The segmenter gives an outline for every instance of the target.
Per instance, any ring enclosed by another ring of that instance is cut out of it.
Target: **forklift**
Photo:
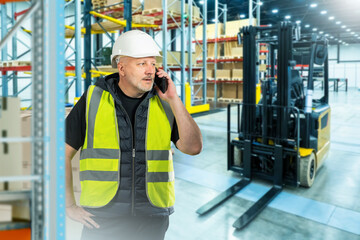
[[[243,43],[243,103],[229,104],[227,114],[227,147],[228,155],[227,168],[232,171],[241,173],[243,178],[225,191],[197,210],[198,214],[203,215],[209,212],[243,189],[255,178],[272,182],[273,187],[268,191],[243,214],[234,222],[233,227],[241,229],[249,223],[280,193],[285,185],[311,187],[313,183],[317,172],[329,152],[330,144],[330,118],[328,70],[328,41],[323,37],[315,34],[307,35],[301,35],[299,25],[295,25],[290,22],[281,22],[274,26],[268,27],[247,26],[242,28],[237,36],[239,44]],[[261,96],[260,101],[256,102],[256,88],[258,80],[257,68],[259,64],[258,53],[260,44],[267,44],[269,49],[267,75],[261,81]],[[315,67],[323,69],[323,92],[314,94],[313,72]],[[237,111],[235,124],[231,122],[231,111],[233,107]]]

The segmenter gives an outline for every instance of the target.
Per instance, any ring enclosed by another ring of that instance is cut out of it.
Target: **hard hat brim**
[[[135,55],[128,55],[124,54],[120,55],[111,56],[112,62],[112,68],[117,68],[117,64],[115,60],[115,57],[119,56],[123,56],[135,58],[139,58],[152,57],[158,57],[162,58],[162,57],[158,52],[158,55],[154,55],[153,53],[149,54],[142,54],[137,56]]]

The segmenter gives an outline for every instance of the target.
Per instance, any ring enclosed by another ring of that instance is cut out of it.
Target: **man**
[[[164,239],[169,223],[169,215],[173,213],[174,197],[174,172],[170,145],[172,141],[180,151],[192,155],[200,153],[202,146],[202,137],[199,128],[187,111],[177,94],[174,83],[164,71],[155,72],[156,56],[160,56],[159,49],[153,39],[147,34],[138,30],[132,30],[123,34],[115,41],[111,58],[113,67],[117,67],[119,72],[108,76],[100,80],[86,91],[70,113],[66,120],[66,203],[67,215],[74,220],[84,224],[82,239],[101,239],[105,240],[116,239],[152,239],[156,240]],[[80,206],[76,205],[72,188],[71,160],[81,146],[80,173],[81,189]],[[167,78],[168,90],[163,94],[157,86],[153,87],[155,74]]]

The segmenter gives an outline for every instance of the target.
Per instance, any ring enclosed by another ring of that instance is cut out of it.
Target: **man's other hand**
[[[74,204],[74,205],[67,207],[66,208],[66,212],[69,217],[74,220],[81,223],[88,228],[92,229],[93,227],[97,228],[101,227],[90,217],[94,216],[94,215],[86,211],[81,207],[78,206]]]

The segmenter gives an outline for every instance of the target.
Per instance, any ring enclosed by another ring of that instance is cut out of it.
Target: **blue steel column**
[[[181,100],[185,105],[185,86],[186,80],[185,82],[185,77],[186,71],[185,73],[186,68],[185,61],[185,20],[185,0],[181,0],[181,54],[180,58],[181,62]]]
[[[75,72],[76,78],[75,93],[75,97],[81,97],[82,93],[81,85],[82,81],[81,72],[81,52],[82,54],[81,47],[81,22],[80,24],[81,18],[81,3],[79,0],[75,0]],[[87,49],[89,48],[84,48]]]
[[[224,35],[226,33],[226,29],[227,15],[227,4],[223,4],[223,31]]]
[[[192,76],[192,54],[192,10],[193,6],[192,4],[192,0],[188,0],[188,79],[190,87],[190,91],[192,92],[193,87]],[[190,106],[192,106],[193,97],[191,93],[190,103]],[[185,67],[187,66],[182,66]]]
[[[163,69],[166,73],[167,71],[167,1],[169,0],[162,0],[163,12],[162,30],[163,47],[162,48],[163,65]]]
[[[1,37],[3,40],[7,33],[7,9],[6,4],[1,4]],[[8,81],[7,72],[2,72],[2,96],[6,97],[7,95],[8,97]],[[7,44],[6,44],[2,47],[1,52],[1,61],[7,61]]]
[[[43,44],[45,49],[43,62],[44,70],[45,109],[44,113],[45,117],[45,172],[44,176],[45,190],[45,236],[46,240],[65,240],[65,216],[66,218],[65,207],[65,140],[64,136],[65,120],[65,103],[64,99],[65,91],[65,32],[65,26],[64,9],[65,1],[44,0],[43,10],[44,14],[43,32],[45,36]],[[35,69],[39,66],[33,65]]]
[[[217,49],[218,29],[218,0],[215,0],[215,34],[214,51],[214,80],[215,78],[214,85],[214,104],[216,108],[217,100],[217,58],[218,58],[217,54],[218,50]]]
[[[207,36],[206,32],[207,34],[206,28],[207,30],[207,0],[205,0],[203,6],[203,104],[206,104],[207,92]]]
[[[248,10],[249,18],[249,25],[252,26],[253,24],[253,0],[249,0],[249,12]]]
[[[44,140],[46,135],[44,126],[45,120],[44,114],[47,112],[44,110],[45,98],[44,83],[45,79],[44,68],[45,64],[44,57],[44,46],[46,41],[44,38],[44,34],[45,26],[50,23],[44,20],[44,4],[42,0],[37,0],[32,3],[40,5],[36,12],[34,12],[32,20],[32,82],[32,128],[32,135],[33,139],[32,144],[32,175],[37,175],[41,177],[41,181],[34,181],[32,185],[31,200],[32,207],[31,208],[31,231],[32,239],[45,239],[45,224],[48,220],[46,214],[45,206],[49,201],[44,199],[48,197],[45,191],[44,164],[45,160],[45,144]],[[57,79],[51,79],[54,81]]]
[[[15,33],[12,39],[12,58],[13,60],[17,60],[17,38],[16,33]],[[12,79],[13,83],[13,95],[16,96],[17,96],[18,92],[18,77],[17,72],[14,72],[13,75]],[[14,16],[14,15],[16,11],[16,4],[14,3],[12,3],[12,9],[11,13],[12,19],[12,26],[14,26],[16,22]]]
[[[124,18],[126,21],[126,23],[125,32],[130,31],[132,28],[132,1],[130,0],[124,0]]]
[[[91,84],[91,72],[90,74],[91,66],[91,52],[93,52],[87,49],[91,49],[91,16],[89,12],[90,10],[91,12],[91,1],[89,0],[84,0],[84,11],[83,19],[84,25],[86,32],[84,35],[84,49],[86,49],[86,51],[84,51],[84,72],[86,75],[84,85],[84,91],[86,91]]]

